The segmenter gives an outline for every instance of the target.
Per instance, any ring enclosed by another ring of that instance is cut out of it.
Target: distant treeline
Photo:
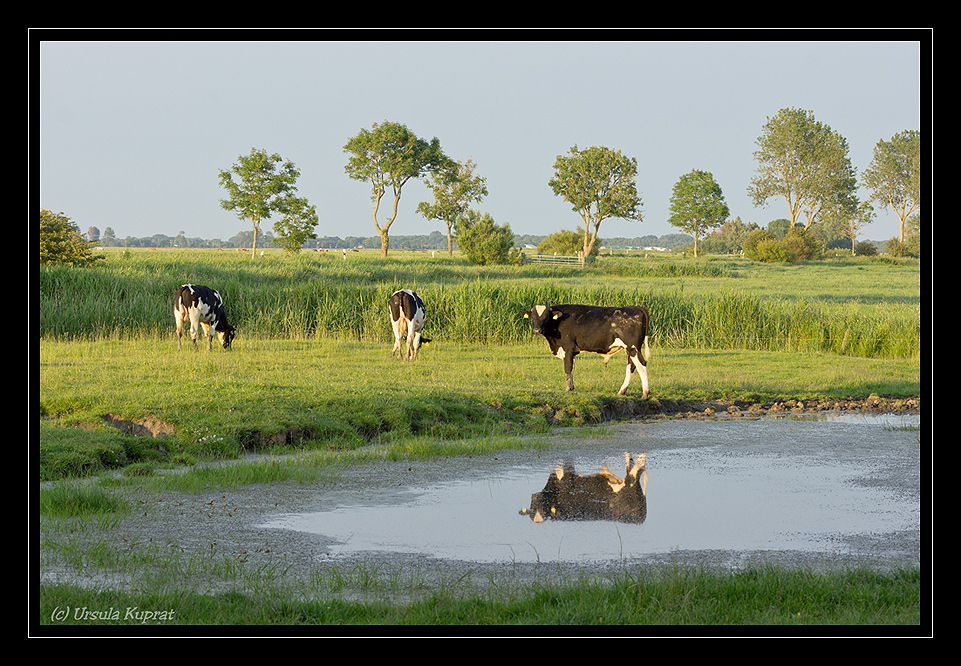
[[[102,237],[88,230],[88,237],[103,247],[182,248],[248,248],[253,246],[253,233],[247,231],[241,232],[227,240],[194,238],[187,237],[182,234],[173,237],[162,234],[139,238],[131,237],[119,239],[106,234]],[[688,246],[693,240],[691,236],[684,234],[667,234],[662,236],[650,235],[628,238],[623,237],[605,238],[599,242],[602,248],[619,249],[639,249],[654,247],[670,250]],[[380,236],[348,236],[343,238],[334,236],[324,236],[309,240],[304,245],[304,249],[338,249],[381,248]],[[447,236],[443,233],[436,231],[426,235],[406,235],[390,236],[390,249],[429,250],[448,250]],[[548,235],[527,235],[515,234],[515,248],[537,247]],[[257,247],[264,248],[275,247],[272,232],[258,236]]]

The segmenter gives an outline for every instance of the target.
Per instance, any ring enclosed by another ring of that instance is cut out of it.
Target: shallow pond
[[[384,478],[383,486],[372,492],[343,491],[325,499],[325,510],[270,515],[258,527],[314,534],[327,544],[323,557],[334,560],[363,553],[394,553],[482,563],[596,562],[667,556],[680,552],[762,553],[787,551],[831,558],[881,558],[916,563],[921,554],[920,432],[905,427],[920,424],[920,415],[881,417],[810,417],[755,420],[675,421],[632,423],[558,434],[549,452],[528,450],[483,457],[430,463],[445,470],[443,478],[401,474],[397,465],[371,470],[372,478]],[[647,453],[647,519],[641,524],[595,521],[535,523],[518,512],[529,505],[532,494],[541,490],[555,464],[571,461],[581,475],[599,472],[602,464],[622,476],[624,451]]]

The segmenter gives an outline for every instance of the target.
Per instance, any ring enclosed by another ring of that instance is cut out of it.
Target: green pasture
[[[535,303],[645,304],[652,317],[651,400],[741,399],[751,401],[920,394],[920,269],[917,262],[846,260],[774,267],[733,258],[692,259],[637,255],[602,257],[586,270],[523,266],[475,267],[456,257],[409,252],[385,260],[373,253],[271,253],[255,258],[234,251],[109,251],[105,262],[96,268],[41,267],[39,387],[42,478],[81,475],[153,459],[154,440],[125,435],[103,420],[160,421],[175,432],[162,447],[165,460],[235,456],[242,451],[308,446],[348,451],[366,443],[422,438],[450,441],[473,437],[538,433],[557,423],[596,423],[606,404],[636,398],[637,385],[622,399],[614,395],[623,379],[625,358],[613,357],[606,367],[595,354],[578,357],[574,392],[563,391],[563,368],[520,315]],[[232,351],[177,350],[172,315],[172,294],[184,281],[213,285],[224,295],[229,318],[239,331]],[[428,302],[427,336],[433,339],[414,364],[387,358],[392,339],[385,302],[400,287],[414,287]]]
[[[920,395],[921,341],[920,268],[917,261],[847,259],[777,266],[724,257],[693,258],[632,253],[601,257],[584,271],[533,266],[478,267],[440,253],[395,252],[386,261],[373,253],[267,253],[255,259],[241,252],[109,250],[103,263],[90,269],[40,266],[39,367],[39,449],[30,453],[40,481],[41,558],[93,576],[106,572],[143,581],[136,592],[44,583],[38,609],[41,624],[72,624],[73,618],[56,619],[61,608],[175,608],[176,616],[160,622],[180,624],[856,624],[919,625],[920,571],[810,573],[753,569],[734,575],[698,571],[626,572],[611,580],[569,578],[554,585],[481,585],[462,579],[439,582],[421,572],[328,568],[308,582],[289,580],[282,557],[255,564],[146,544],[117,545],[114,538],[146,492],[190,492],[260,483],[326,484],[336,482],[339,467],[374,457],[404,458],[491,453],[507,447],[547,447],[552,426],[594,424],[607,406],[639,399],[637,379],[624,397],[614,396],[624,377],[624,357],[579,356],[573,393],[564,391],[563,368],[519,314],[537,303],[645,304],[652,317],[651,402],[734,399],[750,401]],[[186,281],[220,289],[231,321],[240,330],[232,351],[177,350],[172,311],[173,293]],[[404,286],[421,292],[428,304],[427,336],[433,339],[413,364],[388,358],[392,341],[386,305],[390,293]],[[114,425],[123,421],[164,425],[173,433],[157,439],[123,432]],[[210,467],[194,463],[234,458],[252,450],[299,454]],[[181,582],[196,579],[221,583],[229,591],[211,594],[184,590]]]

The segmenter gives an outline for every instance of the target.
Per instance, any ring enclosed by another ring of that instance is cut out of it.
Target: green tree
[[[778,218],[780,219],[773,220],[768,223],[767,228],[777,240],[782,240],[794,225],[789,219],[783,218]]]
[[[722,191],[711,173],[694,169],[689,173],[681,176],[674,186],[670,204],[670,212],[669,223],[694,237],[694,256],[697,257],[698,238],[713,228],[719,227],[729,215],[729,209],[724,200]]]
[[[635,179],[637,171],[636,159],[623,156],[619,150],[612,150],[605,147],[592,147],[580,152],[575,144],[570,150],[569,154],[558,156],[554,166],[556,175],[548,182],[555,194],[564,198],[581,217],[584,225],[583,246],[585,257],[591,255],[601,222],[610,217],[641,221],[640,207],[642,202],[636,190]]]
[[[252,149],[248,155],[239,157],[238,162],[228,170],[220,170],[220,184],[229,193],[229,199],[221,199],[221,206],[226,210],[235,211],[238,219],[251,221],[253,229],[252,257],[256,255],[256,247],[262,221],[270,218],[272,214],[283,206],[287,197],[296,191],[296,181],[300,174],[292,161],[286,161],[278,154],[268,155],[264,149]],[[238,179],[238,183],[233,180],[234,174]]]
[[[345,172],[350,178],[371,184],[371,199],[374,205],[372,214],[375,227],[381,239],[381,257],[387,257],[389,247],[389,230],[396,218],[403,187],[409,180],[423,177],[428,174],[454,169],[454,162],[444,154],[436,136],[429,142],[414,135],[406,126],[393,122],[385,122],[380,125],[375,123],[370,130],[363,129],[344,146],[344,150],[349,156]],[[386,222],[381,226],[377,216],[381,200],[390,186],[394,197],[392,212]]]
[[[284,200],[279,209],[283,217],[272,226],[276,234],[274,242],[284,248],[288,254],[298,253],[307,240],[316,238],[314,230],[318,222],[318,218],[315,206],[310,204],[307,199],[288,195]]]
[[[516,263],[520,254],[513,250],[514,235],[508,224],[498,226],[489,214],[482,214],[473,210],[467,210],[457,218],[454,228],[455,239],[459,249],[470,262],[481,265]]]
[[[480,203],[488,193],[485,178],[474,175],[475,163],[470,158],[465,162],[458,162],[455,170],[440,170],[431,174],[429,184],[434,196],[434,203],[421,202],[416,209],[428,220],[437,219],[445,221],[449,255],[452,255],[453,249],[452,229],[458,217],[467,211],[470,203]]]
[[[710,253],[727,254],[733,254],[741,251],[744,241],[750,232],[758,228],[757,223],[744,223],[739,216],[727,220],[715,231],[705,238],[701,245],[702,251]]]
[[[857,185],[855,171],[850,162],[847,141],[828,126],[814,119],[813,112],[786,107],[764,125],[764,132],[757,140],[758,150],[753,154],[758,163],[756,175],[752,179],[747,191],[755,206],[763,206],[770,197],[782,197],[787,201],[792,227],[800,222],[802,214],[806,217],[805,227],[810,228],[824,213],[845,210],[850,211],[856,207],[855,193]]]
[[[911,214],[920,208],[920,132],[915,130],[906,130],[894,136],[890,142],[880,140],[875,147],[872,162],[862,175],[863,183],[874,192],[872,199],[893,210],[900,218],[900,241],[904,243],[906,232],[906,223]]]
[[[104,256],[92,254],[91,249],[92,241],[87,241],[81,233],[79,227],[75,224],[64,213],[55,214],[48,210],[42,209],[40,213],[40,231],[39,235],[40,257],[40,264],[66,264],[80,267],[92,265],[102,260]]]
[[[843,219],[844,224],[843,231],[845,237],[851,239],[852,255],[856,255],[859,244],[857,238],[863,226],[871,223],[874,219],[874,210],[869,202],[862,202],[858,206],[854,214]]]

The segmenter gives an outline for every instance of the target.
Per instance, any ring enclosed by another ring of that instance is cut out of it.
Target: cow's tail
[[[644,343],[644,349],[643,356],[644,354],[645,363],[649,361],[651,356],[649,344],[649,337],[645,334]]]

